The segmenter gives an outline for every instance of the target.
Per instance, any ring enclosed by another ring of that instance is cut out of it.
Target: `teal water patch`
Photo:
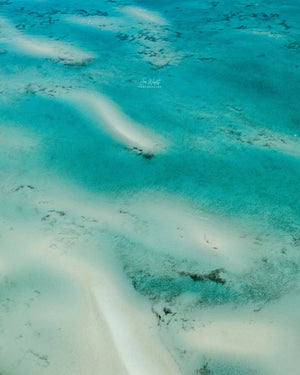
[[[182,257],[175,257],[171,255],[162,255],[158,249],[154,252],[147,248],[141,243],[134,243],[125,238],[116,235],[117,243],[116,251],[126,273],[135,289],[155,302],[162,301],[173,303],[176,310],[176,298],[186,294],[192,295],[196,304],[205,305],[261,303],[278,299],[289,290],[290,283],[297,279],[299,271],[299,266],[296,259],[286,254],[286,249],[274,254],[269,253],[269,257],[261,256],[247,272],[233,273],[224,268],[212,269],[208,270],[204,260],[196,263],[190,261],[183,251]]]

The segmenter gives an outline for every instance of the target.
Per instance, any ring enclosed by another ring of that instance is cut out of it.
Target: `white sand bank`
[[[109,16],[101,16],[93,15],[84,17],[76,15],[64,16],[64,20],[68,23],[75,25],[91,27],[100,31],[108,31],[116,34],[116,35],[126,47],[134,52],[138,59],[142,59],[151,64],[154,69],[160,69],[168,65],[177,65],[181,62],[184,55],[181,50],[176,50],[173,45],[172,40],[174,36],[168,20],[159,13],[137,6],[122,6],[114,9]]]
[[[84,65],[93,60],[96,56],[94,53],[88,52],[80,48],[75,47],[68,43],[56,40],[52,40],[48,38],[40,36],[32,36],[20,31],[16,29],[14,25],[3,17],[0,17],[0,26],[2,27],[2,31],[0,35],[0,42],[4,43],[9,48],[19,53],[29,56],[40,58],[51,58],[55,62],[59,62],[68,65]]]
[[[298,351],[300,335],[299,317],[300,311],[300,296],[299,291],[293,292],[289,295],[260,308],[251,310],[247,307],[235,308],[223,306],[204,310],[197,316],[198,326],[182,334],[179,340],[182,345],[183,341],[188,349],[199,352],[199,357],[205,358],[211,371],[217,370],[217,374],[222,373],[221,367],[228,363],[240,364],[246,373],[247,367],[254,369],[260,374],[273,375],[296,374],[300,365]],[[223,370],[226,375],[230,373]]]
[[[140,154],[147,155],[155,155],[163,152],[167,142],[161,137],[140,124],[137,123],[125,114],[117,104],[105,96],[99,93],[81,90],[74,90],[58,96],[64,101],[68,102],[79,111],[100,130],[104,131],[117,141],[126,147]]]
[[[0,324],[3,328],[0,345],[3,349],[0,353],[2,367],[18,371],[21,365],[23,372],[35,375],[42,373],[47,374],[68,373],[94,375],[128,375],[147,374],[174,375],[179,373],[173,360],[160,341],[154,316],[150,305],[135,292],[127,279],[122,277],[120,269],[110,262],[110,255],[104,255],[112,252],[105,241],[99,243],[97,236],[101,223],[97,224],[95,234],[93,235],[94,218],[87,222],[89,215],[99,213],[97,220],[106,215],[101,210],[101,206],[94,207],[86,201],[81,205],[77,202],[62,196],[60,203],[56,196],[47,195],[48,199],[44,200],[41,192],[26,187],[9,193],[2,211],[0,245],[2,250],[0,260],[0,270],[4,292],[8,302],[2,305]],[[49,226],[46,219],[39,220],[45,207],[54,207],[67,210],[64,215],[52,213],[59,221],[59,226],[55,226],[56,219],[49,219]],[[80,234],[76,223],[79,219],[80,225]],[[106,218],[113,222],[115,215]],[[13,206],[23,207],[18,212]],[[15,222],[13,215],[18,215]],[[86,238],[86,231],[91,234]]]
[[[187,201],[182,201],[177,195],[157,194],[155,198],[149,192],[135,195],[131,198],[127,198],[125,204],[122,199],[112,201],[105,195],[91,196],[90,202],[70,196],[66,196],[62,199],[54,196],[57,206],[75,215],[89,217],[97,220],[106,231],[112,234],[119,234],[125,237],[133,243],[137,243],[146,248],[158,254],[174,256],[179,259],[187,259],[198,261],[202,270],[207,271],[218,268],[225,268],[229,271],[242,272],[251,265],[254,257],[249,249],[256,249],[260,244],[250,235],[246,236],[243,230],[238,226],[234,227],[231,222],[191,208]]]
[[[139,21],[150,23],[153,23],[161,25],[167,25],[168,21],[158,13],[153,11],[148,10],[148,9],[136,6],[125,6],[120,9],[124,14],[134,18],[135,19]]]
[[[67,255],[53,245],[51,235],[42,236],[29,227],[23,228],[14,226],[14,240],[9,232],[1,241],[3,252],[0,265],[0,274],[5,274],[4,285],[8,301],[3,307],[8,311],[1,311],[1,322],[4,326],[0,342],[2,349],[1,359],[3,368],[12,368],[18,371],[20,365],[25,373],[39,374],[41,370],[45,374],[54,374],[58,372],[85,374],[129,375],[155,373],[163,375],[179,374],[172,359],[161,343],[154,327],[155,323],[149,305],[143,303],[129,291],[115,282],[121,278],[115,276],[113,272],[108,273],[109,266],[97,267],[81,259]]]
[[[140,301],[138,295],[134,296],[134,290],[124,293],[124,287],[122,289],[112,282],[112,278],[105,276],[105,272],[101,271],[101,283],[93,289],[100,310],[106,321],[119,354],[127,371],[128,375],[141,375],[164,374],[175,375],[179,373],[177,368],[166,349],[160,341],[153,327],[155,324],[154,317],[148,306]]]
[[[128,207],[124,206],[123,221],[127,220],[127,225],[123,224],[123,233],[127,228],[132,232],[127,234],[132,237],[134,241],[139,241],[155,251],[175,256],[181,258],[186,257],[198,261],[204,269],[220,268],[224,267],[229,270],[241,272],[251,264],[253,258],[249,249],[255,247],[254,243],[254,238],[250,236],[246,236],[242,228],[238,226],[233,226],[230,221],[192,208],[187,201],[181,200],[179,196],[168,194],[158,194],[150,201],[147,193],[137,195],[128,203]],[[130,229],[128,225],[131,221],[135,221],[135,226]],[[137,226],[137,217],[141,226]]]

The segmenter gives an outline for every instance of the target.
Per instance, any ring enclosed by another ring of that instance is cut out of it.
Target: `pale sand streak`
[[[179,340],[200,353],[212,359],[218,359],[229,360],[248,364],[259,369],[259,374],[270,375],[297,374],[300,365],[298,349],[299,335],[299,321],[300,303],[299,290],[266,305],[260,311],[243,308],[236,309],[231,306],[214,308],[208,308],[201,312],[201,325],[185,332],[181,332]]]
[[[142,125],[137,123],[122,112],[118,105],[105,96],[99,93],[80,90],[74,90],[62,95],[57,94],[62,100],[68,102],[82,113],[86,117],[94,123],[98,129],[104,130],[118,142],[130,149],[139,153],[146,154],[150,154],[154,155],[163,152],[166,142],[162,137],[150,131]]]
[[[148,23],[153,23],[161,25],[166,25],[168,24],[167,20],[159,15],[159,13],[145,9],[145,8],[134,6],[126,6],[121,8],[121,12],[140,21]]]
[[[90,307],[97,320],[97,328],[95,324],[96,320],[90,322],[99,333],[97,347],[102,350],[99,354],[106,363],[106,356],[111,359],[123,374],[125,368],[128,375],[181,375],[173,359],[161,342],[156,327],[156,322],[148,304],[138,295],[128,283],[128,280],[119,275],[118,271],[108,258],[103,258],[101,264],[96,267],[85,260],[63,255],[59,259],[53,259],[55,264],[74,276],[81,285],[81,292],[85,293],[86,301],[90,300]],[[110,338],[102,339],[110,333]]]
[[[119,34],[124,34],[131,37],[127,39],[126,48],[132,48],[136,54],[137,59],[142,59],[148,63],[158,68],[168,65],[175,65],[179,64],[183,57],[183,53],[175,49],[169,39],[170,33],[168,20],[163,17],[158,13],[140,7],[132,6],[118,7],[114,16],[101,17],[103,16],[88,16],[84,17],[80,16],[72,15],[64,17],[65,21],[74,25],[78,25],[92,27],[100,31],[108,31]]]
[[[149,327],[153,320],[151,313],[138,304],[138,298],[133,298],[126,293],[124,295],[119,287],[113,284],[110,279],[103,277],[102,271],[102,281],[100,285],[94,288],[94,293],[98,302],[99,308],[109,328],[118,353],[127,370],[129,375],[151,375],[155,374],[160,375],[175,375],[179,374],[178,370],[171,357],[160,341],[155,331],[151,331]]]
[[[68,257],[60,257],[60,266],[74,276],[80,283],[87,299],[93,302],[90,306],[97,320],[97,327],[93,328],[100,334],[97,347],[103,350],[98,354],[103,357],[103,361],[107,363],[106,357],[115,362],[115,366],[119,366],[119,374],[138,375],[181,375],[170,354],[162,344],[155,328],[156,323],[149,307],[132,288],[128,285],[127,280],[117,275],[116,271],[106,260],[102,266],[95,267],[81,259]],[[110,337],[105,338],[109,333]]]
[[[63,251],[64,243],[56,240],[55,232],[45,232],[41,235],[38,230],[34,229],[32,235],[27,234],[32,227],[36,227],[35,221],[27,223],[26,228],[22,228],[16,237],[16,244],[12,247],[18,253],[20,239],[27,244],[22,254],[22,258],[8,255],[8,259],[2,259],[1,268],[9,268],[9,263],[16,269],[23,269],[25,264],[29,266],[36,265],[29,273],[35,275],[37,270],[43,269],[46,264],[50,279],[63,275],[60,284],[61,290],[69,286],[74,292],[73,311],[74,317],[60,305],[62,315],[69,325],[74,325],[74,332],[66,331],[70,336],[77,357],[74,363],[74,368],[82,368],[87,365],[86,374],[96,374],[96,368],[99,368],[99,374],[113,375],[117,374],[124,375],[148,375],[152,374],[165,375],[175,375],[180,374],[171,356],[161,342],[156,328],[157,322],[151,310],[150,303],[140,296],[120,273],[119,269],[108,259],[110,255],[102,255],[98,263],[94,264],[86,254],[76,255],[82,253],[83,242],[78,244],[78,252],[72,245],[72,254]],[[67,206],[68,210],[72,208],[79,211],[79,215],[101,214],[102,206],[91,208],[87,201],[82,206],[75,201],[64,196],[61,203]],[[58,362],[59,353],[49,343],[49,347],[45,346],[42,350],[51,360],[48,373],[53,373],[53,365]],[[43,305],[39,304],[40,313],[32,310],[35,316],[48,317]],[[85,344],[82,356],[77,351],[80,345],[75,337],[82,339]],[[22,203],[24,191],[17,196],[11,197],[9,203],[14,204],[19,198]],[[48,196],[53,205],[57,206],[57,195]],[[37,346],[37,340],[28,340],[28,348]],[[118,372],[104,368],[109,365],[109,361],[113,361],[113,368],[117,368]],[[52,328],[57,345],[62,341]],[[54,296],[45,296],[48,306]],[[30,356],[25,364],[33,371],[32,365],[29,361]],[[32,319],[37,326],[37,318],[33,318],[29,315],[26,320]],[[64,231],[63,221],[57,232]],[[103,251],[108,254],[111,249],[107,248]],[[41,197],[32,198],[39,202]],[[114,223],[114,214],[110,219]],[[60,293],[60,287],[54,294]],[[55,307],[55,315],[59,307]],[[56,326],[55,318],[52,323]],[[51,247],[55,242],[57,246]],[[68,339],[66,334],[63,339]],[[43,276],[47,279],[48,274]],[[82,321],[78,320],[80,316]]]
[[[32,56],[39,57],[52,58],[63,63],[71,65],[72,64],[83,64],[88,62],[94,59],[95,55],[74,47],[66,43],[59,41],[53,41],[45,38],[39,37],[17,36],[13,41],[14,46],[19,50],[24,53]]]
[[[2,32],[0,35],[0,42],[7,44],[8,47],[19,52],[29,56],[43,58],[51,58],[55,61],[70,65],[78,65],[88,63],[96,57],[95,53],[87,52],[82,49],[75,47],[68,43],[62,41],[52,40],[48,38],[40,36],[32,36],[19,31],[15,27],[11,22],[0,16],[0,27],[2,28]]]

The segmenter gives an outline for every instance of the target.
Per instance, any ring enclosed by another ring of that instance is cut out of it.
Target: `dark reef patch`
[[[226,280],[222,278],[221,279],[220,273],[224,271],[223,269],[216,269],[207,274],[199,274],[187,272],[181,272],[179,273],[180,275],[189,277],[195,282],[200,281],[209,280],[213,282],[221,284],[225,284],[226,282]]]

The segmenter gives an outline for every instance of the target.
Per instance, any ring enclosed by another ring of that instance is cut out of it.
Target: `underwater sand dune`
[[[51,246],[51,236],[42,235],[34,229],[34,225],[22,225],[1,220],[1,247],[2,251],[1,260],[1,297],[7,300],[1,306],[1,371],[10,371],[16,373],[22,369],[22,373],[36,375],[41,374],[70,373],[78,375],[85,373],[97,375],[99,370],[111,375],[117,373],[108,369],[122,372],[122,366],[118,366],[116,351],[110,341],[109,333],[98,317],[94,315],[89,297],[78,275],[84,269],[83,265],[75,277],[74,267],[70,270],[66,265],[67,263],[61,253]]]
[[[209,214],[193,210],[187,202],[180,202],[180,197],[171,195],[156,193],[155,199],[151,199],[152,192],[136,194],[125,204],[121,201],[111,202],[108,196],[97,196],[94,204],[84,203],[79,200],[73,200],[65,196],[63,200],[55,198],[57,204],[63,210],[69,211],[78,216],[82,215],[93,218],[102,223],[110,235],[117,235],[125,238],[132,243],[139,244],[141,254],[146,249],[162,257],[169,255],[181,260],[186,259],[199,262],[199,270],[207,272],[219,268],[224,268],[228,271],[235,272],[241,272],[250,267],[253,261],[253,257],[249,251],[254,245],[255,240],[251,235],[245,236],[243,230],[237,226],[233,227],[231,223]]]
[[[177,65],[181,61],[183,56],[182,51],[176,51],[172,44],[172,40],[174,33],[170,27],[168,21],[158,13],[136,6],[125,6],[114,9],[113,15],[105,16],[89,15],[84,17],[76,15],[67,16],[63,19],[70,24],[91,27],[103,31],[111,31],[123,43],[135,51],[136,56],[151,64],[154,70],[160,69],[168,65]]]
[[[72,24],[76,25],[87,26],[104,30],[116,32],[120,31],[121,28],[125,28],[127,24],[123,21],[121,17],[113,16],[106,17],[94,15],[92,16],[88,16],[84,17],[76,15],[69,15],[64,18],[65,21]]]
[[[138,241],[150,248],[165,254],[171,254],[176,257],[186,257],[196,260],[201,263],[201,268],[208,270],[213,268],[224,267],[232,271],[241,271],[248,267],[251,262],[251,257],[248,250],[253,244],[253,239],[244,237],[242,228],[234,227],[226,219],[221,220],[219,217],[195,210],[186,202],[182,201],[179,196],[156,193],[155,199],[149,200],[149,193],[138,193],[126,208],[122,209],[123,217],[127,217],[128,224],[123,226],[123,232],[128,230],[127,236],[133,236],[134,241]],[[137,220],[138,217],[141,227],[140,232],[133,227],[130,234],[130,220]],[[143,225],[147,221],[147,226]]]
[[[228,126],[221,127],[221,132],[217,135],[220,136],[221,134],[220,141],[224,141],[224,134],[230,143],[234,143],[249,147],[255,147],[255,148],[278,152],[290,155],[296,157],[300,157],[300,144],[299,135],[296,131],[294,134],[286,134],[283,132],[279,132],[271,129],[266,126],[257,126],[256,120],[252,118],[251,115],[238,108],[237,109],[231,108],[231,111],[222,115],[232,124]]]
[[[88,245],[83,238],[77,237],[77,230],[71,223],[79,219],[82,228],[93,229],[94,221],[86,222],[86,218],[92,213],[101,212],[102,205],[94,209],[86,203],[81,206],[71,199],[63,199],[66,205],[60,205],[57,194],[48,196],[48,201],[40,200],[44,194],[30,188],[23,187],[12,191],[7,200],[8,211],[2,210],[0,244],[2,249],[12,248],[13,252],[3,251],[0,261],[0,272],[6,275],[2,283],[2,292],[9,301],[4,307],[9,314],[1,312],[1,322],[6,324],[1,336],[10,349],[13,340],[17,337],[13,352],[4,352],[7,356],[2,364],[7,368],[12,366],[17,370],[20,362],[25,373],[37,374],[41,371],[46,374],[53,374],[58,370],[78,374],[95,374],[104,373],[110,375],[135,375],[144,374],[175,375],[179,373],[174,361],[161,342],[155,320],[148,301],[139,295],[121,274],[119,267],[110,261],[112,249],[105,242],[95,238]],[[19,223],[14,222],[8,217],[14,209],[14,205],[22,202],[24,210],[18,214]],[[46,206],[54,207],[58,204],[62,210],[49,210],[47,215],[39,218]],[[27,224],[22,221],[29,217]],[[96,233],[100,231],[98,223]],[[85,256],[81,251],[85,247]],[[13,323],[18,317],[18,324]],[[73,239],[70,244],[68,236]]]
[[[136,19],[140,21],[148,23],[152,23],[162,25],[167,25],[168,21],[159,14],[158,13],[141,7],[135,6],[125,6],[121,8],[120,7],[120,11],[127,15]]]
[[[11,49],[19,53],[29,56],[41,58],[49,58],[56,62],[62,63],[66,65],[85,65],[95,59],[95,54],[85,51],[80,48],[72,46],[72,45],[62,41],[52,40],[48,38],[40,36],[30,36],[16,29],[14,25],[9,21],[2,17],[0,17],[0,25],[3,29],[0,35],[0,42],[5,43],[8,49]]]
[[[147,303],[133,289],[125,278],[121,277],[117,269],[107,261],[109,258],[103,258],[101,264],[97,266],[84,260],[80,257],[60,256],[60,266],[74,277],[81,285],[82,298],[90,300],[89,309],[89,325],[98,335],[96,347],[102,363],[97,365],[99,369],[113,375],[118,370],[118,374],[135,375],[144,374],[175,375],[179,373],[174,361],[160,340],[157,329],[155,329],[155,321]],[[86,338],[93,339],[92,335]],[[113,361],[113,365],[108,362]]]
[[[257,373],[269,375],[296,374],[299,367],[299,357],[296,349],[299,338],[299,318],[300,307],[299,291],[293,291],[288,295],[283,297],[267,306],[266,304],[257,309],[250,311],[246,308],[234,309],[230,306],[221,308],[208,308],[203,310],[201,316],[202,324],[183,332],[181,340],[188,347],[199,352],[199,356],[210,358],[220,366],[229,363],[240,363],[240,373],[246,373],[247,368],[256,369]],[[208,367],[217,370],[217,366],[212,364]]]
[[[133,292],[126,293],[112,283],[112,277],[106,277],[102,270],[101,277],[103,282],[93,289],[100,310],[110,330],[111,334],[119,355],[122,360],[128,375],[150,375],[154,374],[163,375],[175,375],[179,373],[174,362],[164,346],[163,346],[153,328],[151,330],[148,328],[154,325],[154,317],[146,304],[140,303],[138,295],[134,296]]]
[[[57,97],[68,103],[82,114],[90,122],[98,129],[105,132],[109,135],[116,141],[123,145],[130,150],[143,155],[146,159],[165,151],[166,142],[162,137],[149,130],[145,127],[137,123],[129,117],[121,110],[119,106],[107,97],[99,93],[81,90],[74,90],[61,95],[59,93]]]
[[[52,41],[45,38],[38,37],[34,37],[22,36],[23,37],[18,37],[13,41],[13,45],[20,51],[31,56],[38,57],[51,58],[54,62],[58,62],[62,63],[66,65],[84,65],[90,62],[95,58],[94,54],[84,52],[84,51],[78,48],[73,47],[65,42],[57,41]]]

